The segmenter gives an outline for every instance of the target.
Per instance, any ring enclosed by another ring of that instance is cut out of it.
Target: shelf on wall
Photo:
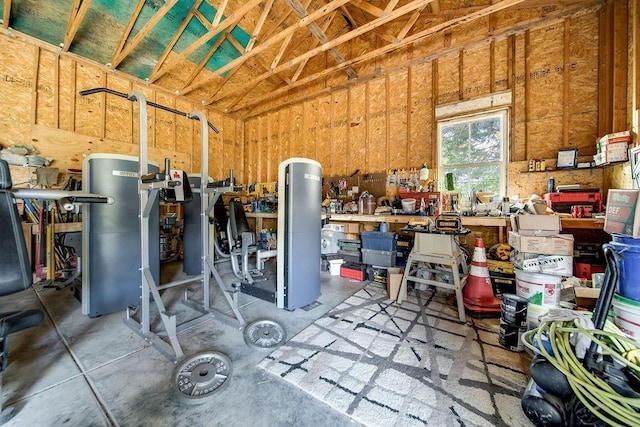
[[[585,167],[577,168],[579,167],[573,168],[562,168],[558,169],[534,171],[524,170],[519,173],[547,173],[554,172],[573,171],[577,171],[597,169],[605,168],[609,166],[613,166],[624,163],[626,163],[629,161],[621,161],[617,162],[613,162],[594,166]]]

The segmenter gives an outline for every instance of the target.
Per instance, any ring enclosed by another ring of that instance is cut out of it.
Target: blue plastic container
[[[636,239],[619,235],[613,235],[613,240],[610,244],[615,251],[619,254],[622,259],[617,264],[619,272],[618,289],[618,293],[622,296],[636,301],[640,301],[640,280],[636,279],[640,276],[640,239]]]

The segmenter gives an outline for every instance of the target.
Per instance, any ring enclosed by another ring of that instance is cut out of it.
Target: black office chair
[[[0,255],[0,297],[23,291],[32,286],[33,278],[19,215],[11,191],[12,183],[7,162],[0,159]],[[5,307],[3,303],[0,313],[0,396],[2,383],[2,373],[7,366],[8,354],[8,335],[37,325],[42,322],[44,316],[41,310],[8,311],[4,312]],[[0,425],[12,418],[14,412],[12,407],[2,410],[1,399],[0,398]]]
[[[261,276],[260,271],[264,269],[264,263],[266,259],[277,256],[277,250],[268,250],[258,249],[256,245],[257,242],[255,233],[250,229],[242,203],[236,200],[229,201],[229,216],[227,228],[227,232],[229,243],[229,249],[231,257],[232,270],[239,279],[246,283],[253,283],[256,277]],[[254,270],[249,268],[249,255],[254,253],[256,256],[256,262]]]

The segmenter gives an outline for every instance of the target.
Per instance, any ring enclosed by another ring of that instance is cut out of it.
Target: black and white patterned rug
[[[521,354],[509,351],[498,344],[498,322],[474,320],[470,326],[457,323],[457,312],[451,298],[428,291],[411,292],[407,300],[400,305],[390,302],[383,286],[372,282],[301,332],[260,362],[258,366],[294,385],[359,422],[369,426],[455,425],[460,426],[532,425],[521,411],[520,399],[528,377],[522,370]]]

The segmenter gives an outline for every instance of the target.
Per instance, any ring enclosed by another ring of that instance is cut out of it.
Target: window
[[[454,191],[460,193],[461,200],[468,200],[473,190],[480,191],[492,192],[499,196],[498,200],[506,194],[507,158],[507,137],[508,133],[507,118],[507,109],[438,121],[438,162],[439,180],[442,184],[442,188],[446,191],[446,175],[451,173],[453,177]]]

